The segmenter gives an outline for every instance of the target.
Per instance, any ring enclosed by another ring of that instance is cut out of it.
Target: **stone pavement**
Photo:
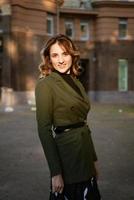
[[[1,108],[0,113],[0,200],[48,200],[49,186],[49,173],[45,158],[41,147],[37,132],[35,112],[31,111],[29,107],[20,106],[16,108],[14,112],[5,113]],[[99,160],[99,167],[100,173],[99,184],[103,199],[104,200],[134,200],[134,107],[119,105],[112,105],[92,104],[91,112],[88,117],[88,122],[90,125],[92,131],[92,135],[96,148]]]

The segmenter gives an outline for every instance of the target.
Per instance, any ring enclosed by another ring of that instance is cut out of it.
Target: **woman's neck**
[[[55,72],[61,75],[66,75],[64,74],[69,75],[70,75],[70,69],[67,71],[63,73],[55,69],[54,68],[54,72]]]

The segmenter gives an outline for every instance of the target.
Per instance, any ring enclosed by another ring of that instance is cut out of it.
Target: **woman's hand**
[[[96,178],[98,181],[99,176],[99,172],[98,161],[95,161],[94,164],[96,172]]]
[[[52,192],[55,192],[62,193],[64,186],[64,184],[62,176],[59,174],[60,175],[53,176],[52,179]]]

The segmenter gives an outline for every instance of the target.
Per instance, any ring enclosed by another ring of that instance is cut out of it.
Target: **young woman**
[[[42,51],[42,57],[43,61],[40,66],[41,76],[37,84],[35,92],[37,112],[37,120],[39,136],[49,166],[51,178],[51,186],[50,199],[83,200],[100,200],[100,195],[98,190],[96,178],[97,174],[96,166],[97,158],[91,136],[91,132],[86,121],[88,112],[90,108],[89,100],[83,87],[77,78],[80,73],[79,70],[80,68],[78,64],[79,60],[79,53],[72,41],[66,35],[58,35],[49,39]]]

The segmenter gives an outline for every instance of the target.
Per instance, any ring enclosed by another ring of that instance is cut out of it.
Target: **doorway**
[[[81,59],[80,62],[80,66],[81,66],[83,71],[81,75],[80,74],[79,79],[83,85],[87,93],[89,90],[89,59]]]

